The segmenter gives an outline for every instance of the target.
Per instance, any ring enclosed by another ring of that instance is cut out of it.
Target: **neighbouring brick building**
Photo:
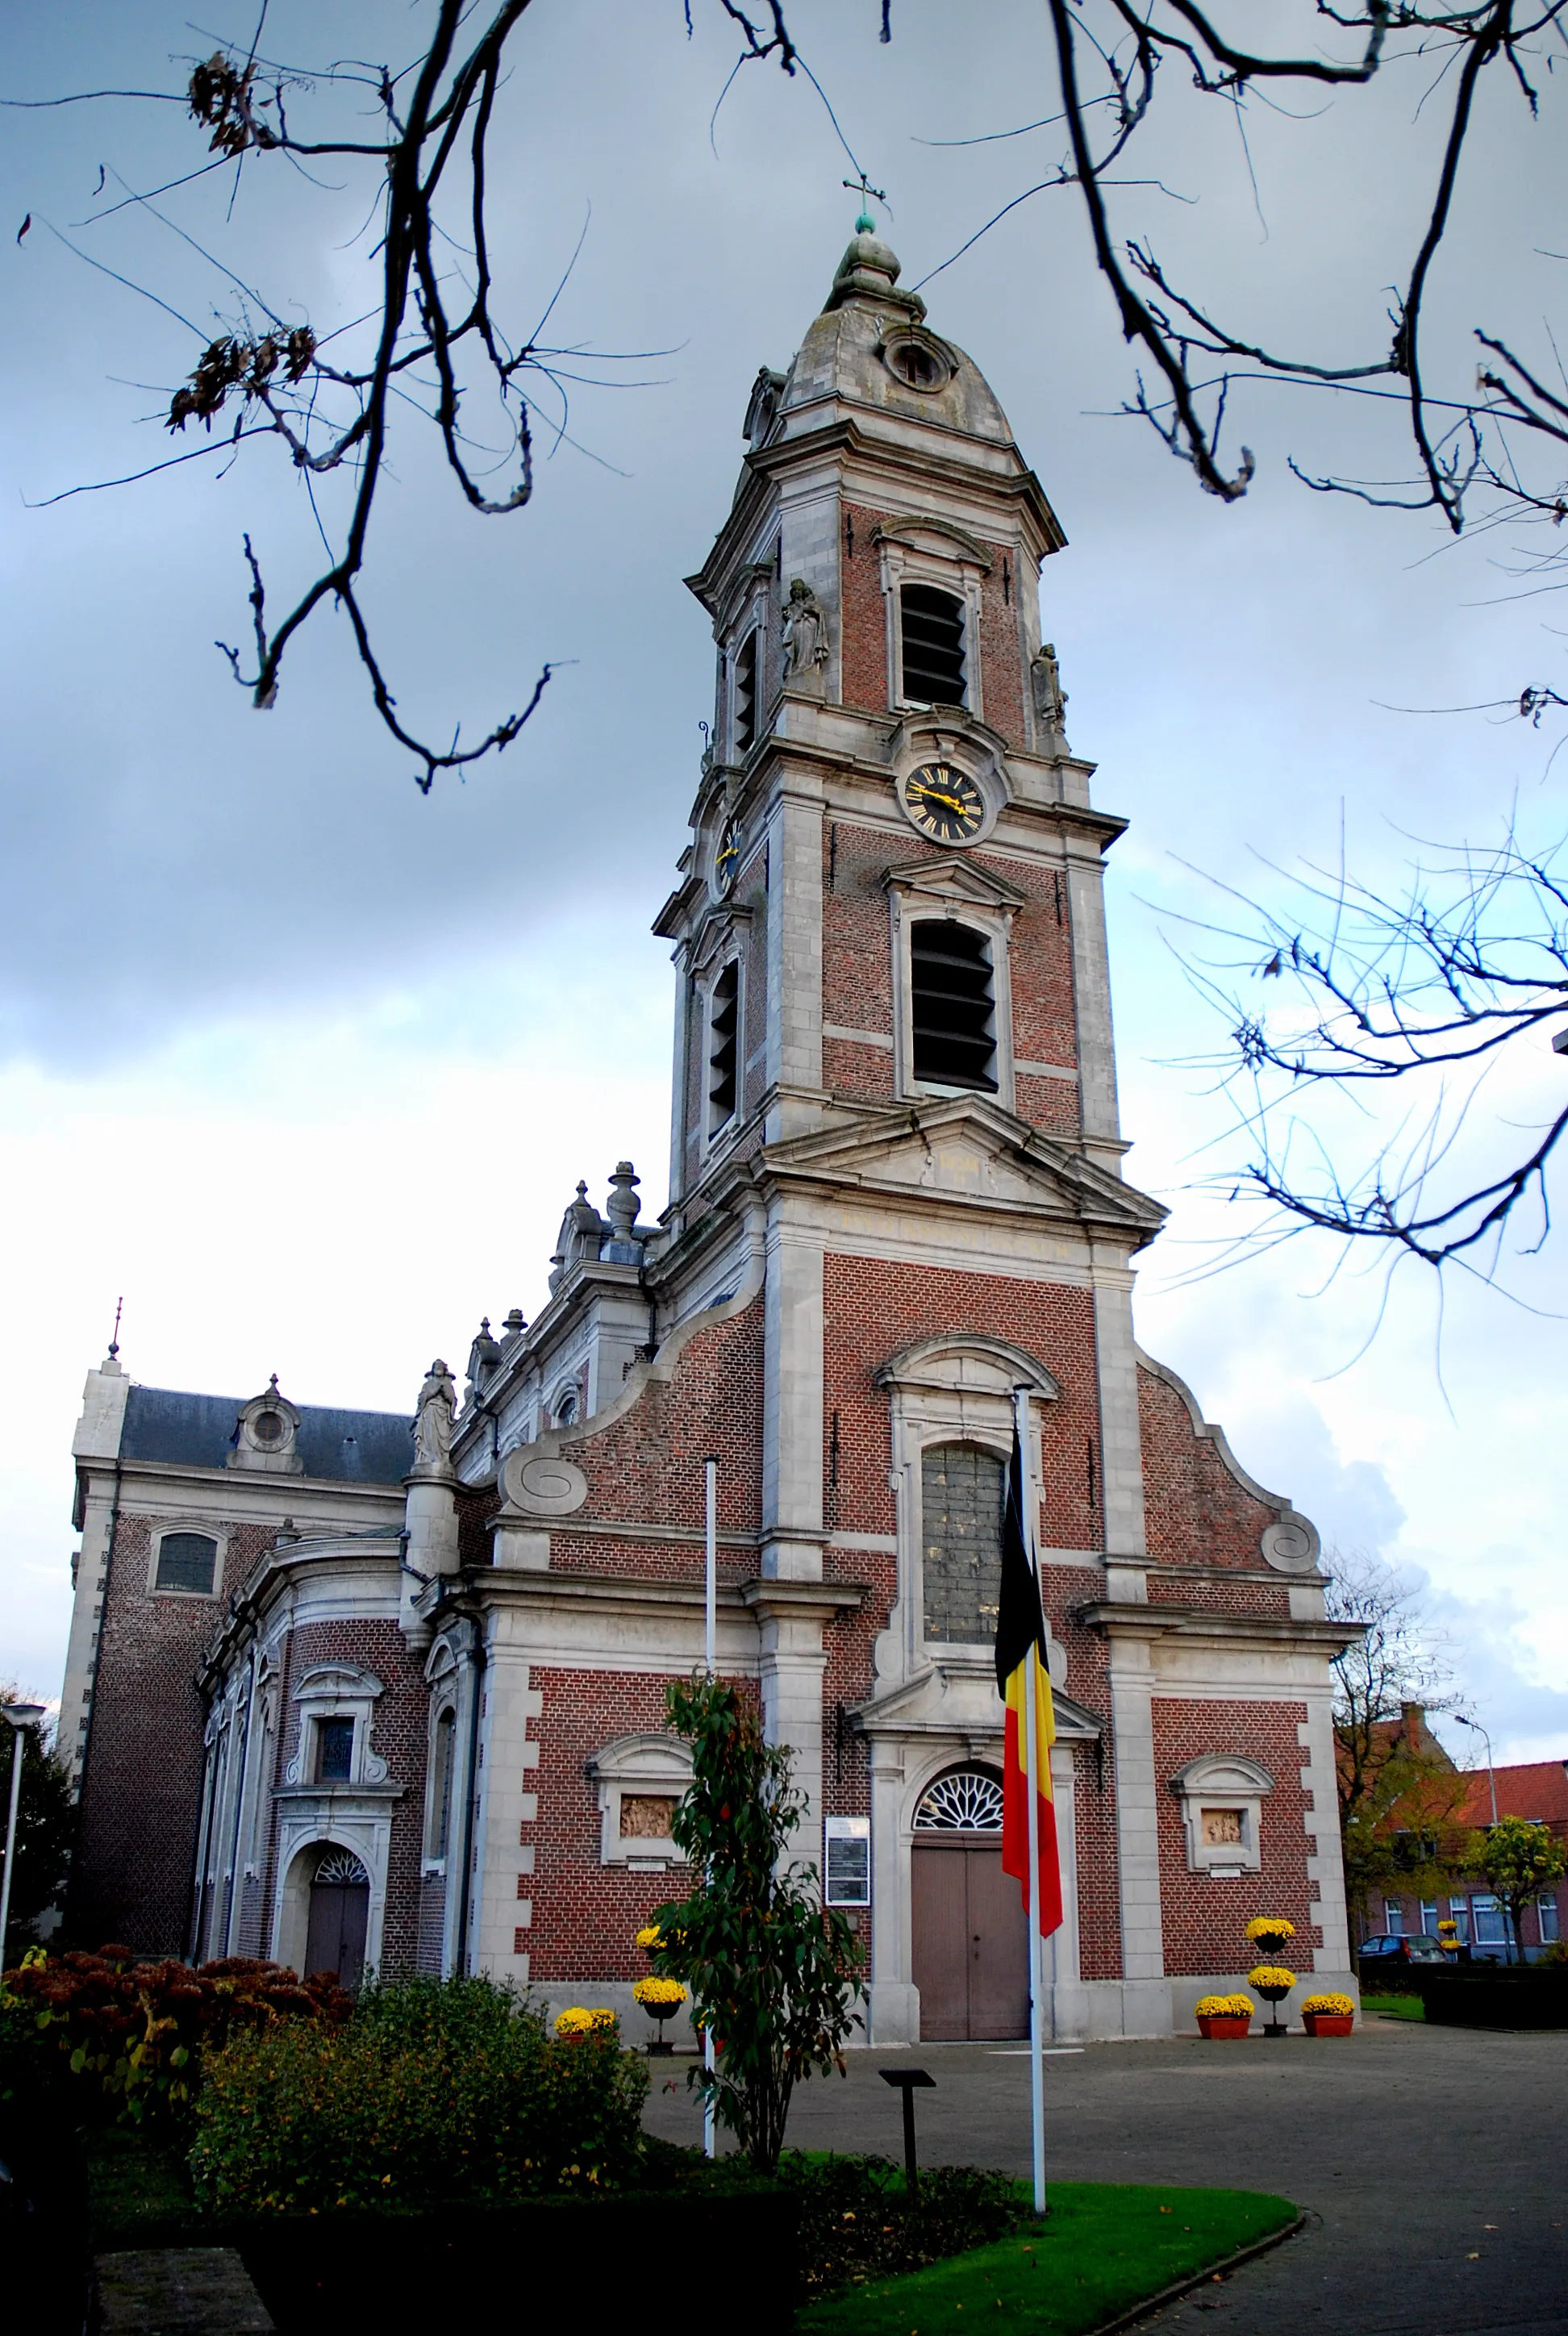
[[[1288,1913],[1307,1978],[1349,1984],[1329,1713],[1329,1661],[1346,1634],[1326,1620],[1314,1529],[1244,1473],[1180,1380],[1135,1345],[1132,1266],[1164,1212],[1122,1179],[1101,862],[1125,823],[1091,803],[1091,768],[1067,747],[1055,653],[1041,639],[1038,573],[1065,539],[977,367],[930,329],[884,244],[859,230],[790,371],[757,376],[735,503],[693,588],[716,628],[717,699],[677,886],[657,920],[677,966],[669,1203],[656,1224],[639,1222],[635,1173],[621,1163],[601,1214],[581,1185],[562,1222],[544,1312],[474,1338],[463,1399],[434,1365],[412,1419],[299,1409],[273,1387],[243,1404],[132,1387],[114,1355],[91,1377],[76,1445],[83,1547],[63,1733],[83,1764],[74,1917],[149,1949],[499,1973],[560,2000],[629,2003],[638,1922],[683,1883],[669,1821],[687,1766],[662,1725],[663,1689],[703,1658],[706,1457],[717,1457],[718,1667],[753,1685],[812,1806],[799,1845],[857,1913],[869,1952],[871,2040],[1017,2034],[1023,2016],[1022,1914],[999,1874],[994,1626],[1001,1483],[1016,1388],[1026,1389],[1060,1737],[1053,1758],[1067,1916],[1050,1950],[1057,2034],[1157,2034],[1188,2023],[1196,1994],[1244,1971],[1249,1915]]]

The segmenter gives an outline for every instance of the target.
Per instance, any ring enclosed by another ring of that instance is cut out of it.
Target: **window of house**
[[[155,1588],[210,1595],[214,1585],[218,1544],[214,1538],[196,1533],[183,1532],[163,1533],[159,1545]]]
[[[747,637],[735,656],[733,681],[733,744],[735,756],[743,755],[754,744],[756,733],[757,662],[757,633],[754,630]]]
[[[1474,1932],[1474,1943],[1477,1945],[1503,1945],[1506,1943],[1504,1910],[1500,1902],[1495,1896],[1476,1894],[1470,1900]]]
[[[450,1833],[455,1737],[455,1712],[447,1708],[437,1719],[433,1753],[431,1810],[427,1854],[434,1860],[446,1857]]]
[[[1560,1936],[1559,1910],[1555,1896],[1546,1896],[1538,1901],[1537,1911],[1540,1942],[1544,1945],[1556,1942]]]
[[[1420,1927],[1423,1933],[1428,1936],[1437,1936],[1438,1913],[1437,1902],[1422,1902],[1420,1907]]]
[[[911,978],[913,1076],[917,1082],[990,1093],[997,1092],[993,971],[987,938],[972,929],[946,919],[918,921],[911,928]]]
[[[1001,1570],[1001,1523],[1005,1468],[998,1456],[968,1445],[941,1445],[926,1447],[921,1461],[924,1627],[926,1640],[990,1645],[996,1634]]]
[[[709,1034],[709,1133],[716,1132],[732,1117],[736,1108],[739,1021],[739,964],[732,963],[720,974],[711,995]]]
[[[1400,1937],[1405,1932],[1404,1903],[1400,1900],[1385,1899],[1385,1930],[1387,1933]]]
[[[355,1723],[352,1718],[335,1717],[319,1719],[317,1724],[317,1777],[318,1781],[348,1781],[351,1776]]]
[[[903,586],[901,601],[903,696],[906,703],[920,705],[940,704],[961,706],[967,704],[964,605],[956,596],[933,586],[912,583]]]
[[[1468,1901],[1461,1897],[1451,1897],[1449,1901],[1450,1915],[1456,1925],[1456,1934],[1460,1944],[1470,1943],[1470,1917]]]

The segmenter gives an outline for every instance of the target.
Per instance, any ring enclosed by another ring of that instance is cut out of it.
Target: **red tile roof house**
[[[1453,1814],[1456,1825],[1478,1830],[1493,1821],[1495,1779],[1496,1816],[1518,1816],[1544,1824],[1557,1839],[1568,1842],[1568,1757],[1468,1772],[1466,1796]],[[1483,1889],[1456,1883],[1450,1895],[1427,1900],[1387,1896],[1379,1912],[1369,1908],[1368,1932],[1436,1934],[1439,1920],[1450,1916],[1457,1922],[1461,1941],[1491,1958],[1501,1958],[1507,1945],[1506,1917],[1501,1903]],[[1534,1961],[1568,1933],[1568,1880],[1566,1876],[1551,1894],[1525,1912],[1522,1943],[1526,1960]]]

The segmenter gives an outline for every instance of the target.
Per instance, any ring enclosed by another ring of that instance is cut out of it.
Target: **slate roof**
[[[121,1458],[215,1469],[228,1466],[237,1422],[244,1400],[131,1385],[128,1394],[120,1448]],[[336,1481],[399,1485],[414,1464],[413,1422],[404,1416],[317,1406],[301,1406],[297,1447],[307,1476]]]

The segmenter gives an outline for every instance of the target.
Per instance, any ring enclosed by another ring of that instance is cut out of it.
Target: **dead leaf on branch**
[[[188,90],[190,114],[200,124],[212,130],[209,151],[238,158],[251,146],[271,142],[271,134],[255,117],[250,97],[257,75],[254,63],[239,67],[219,51],[193,70]]]
[[[173,395],[167,427],[181,431],[193,415],[209,427],[231,391],[240,388],[248,398],[259,394],[282,365],[285,382],[296,386],[314,361],[317,342],[310,328],[300,326],[284,336],[273,333],[257,339],[225,335],[208,346],[189,381]]]

